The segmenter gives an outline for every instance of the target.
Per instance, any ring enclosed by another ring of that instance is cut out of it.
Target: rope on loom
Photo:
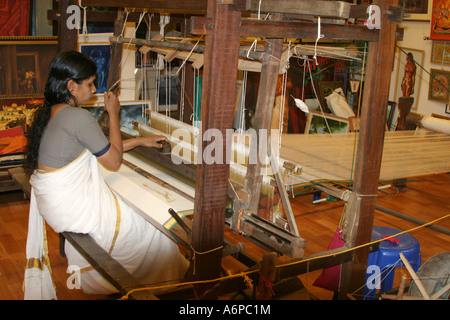
[[[83,9],[84,18],[83,22],[82,35],[86,37],[88,33],[87,26],[87,6],[82,6],[82,0],[79,0],[79,7]]]
[[[190,57],[202,39],[203,38],[203,34],[193,47],[182,63],[182,64],[178,70],[175,75],[179,75],[177,74],[179,73],[181,69],[186,63],[186,62]]]
[[[199,94],[200,86],[200,70],[198,69],[194,69],[194,110],[195,110],[193,114],[193,124],[194,128],[199,126],[198,121],[200,121],[201,116],[199,114],[198,116],[199,110],[201,113],[201,103],[200,105],[201,98]]]
[[[165,95],[166,99],[165,103],[165,113],[166,117],[170,117],[171,94],[172,83],[171,78],[172,67],[170,63],[165,60],[166,77],[165,78]],[[166,131],[170,133],[170,123],[166,121]]]
[[[143,100],[145,101],[150,99],[148,91],[148,85],[147,87],[148,80],[147,63],[143,63],[142,72],[143,74],[142,93]],[[150,112],[146,111],[151,111],[151,107],[152,107],[150,103],[143,103],[142,106],[142,115],[143,123],[148,124],[150,120]],[[150,38],[151,34],[151,25],[154,14],[150,14],[148,20],[144,20],[147,26],[147,38]],[[146,53],[143,52],[139,50],[139,51],[141,55],[141,61],[144,61],[144,57],[148,56],[148,52]]]
[[[275,266],[277,268],[282,268],[290,266],[297,265],[304,263],[308,263],[311,261],[329,257],[335,256],[357,250],[362,248],[368,246],[384,241],[397,237],[403,234],[411,232],[425,227],[429,225],[434,224],[439,221],[450,217],[450,213],[434,220],[424,224],[399,233],[364,244],[341,251],[338,253],[334,253],[320,256],[312,257],[307,259],[285,263],[284,264]],[[248,275],[256,273],[260,273],[261,269],[256,269],[254,270],[248,271],[222,277],[214,279],[193,281],[191,282],[183,282],[164,286],[144,287],[131,290],[125,295],[119,299],[122,300],[126,300],[132,293],[140,291],[172,288],[189,285],[202,284],[216,282],[239,277],[244,277],[245,280]]]
[[[215,251],[223,249],[223,246],[220,246],[216,248],[211,249],[204,252],[199,252],[195,250],[192,246],[190,246],[192,251],[193,251],[194,255],[193,259],[194,265],[193,273],[194,275],[196,274],[195,267],[195,262],[196,258],[194,258],[198,255],[202,255],[214,252]]]
[[[315,60],[316,65],[318,65],[317,58],[317,49],[318,41],[325,36],[321,33],[321,19],[319,15],[318,17],[318,24],[317,37],[315,42],[314,53],[313,59]]]
[[[185,65],[179,68],[182,69],[181,77],[180,92],[180,111],[179,120],[182,121],[183,121],[184,117],[184,113],[185,99],[184,100],[185,92],[185,85],[186,69]]]

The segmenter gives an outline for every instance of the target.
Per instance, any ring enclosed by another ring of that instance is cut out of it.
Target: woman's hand
[[[168,142],[168,140],[165,136],[159,135],[155,135],[153,136],[145,137],[141,137],[128,139],[123,141],[123,148],[124,152],[131,150],[136,147],[140,146],[145,147],[151,147],[162,148],[164,142]]]
[[[107,111],[109,115],[118,115],[120,111],[120,102],[118,98],[118,96],[111,92],[105,92],[104,95],[104,107],[106,111]]]
[[[163,147],[164,142],[168,142],[168,140],[165,136],[157,135],[156,136],[144,137],[139,138],[140,140],[140,146],[148,147],[152,147],[161,148]]]

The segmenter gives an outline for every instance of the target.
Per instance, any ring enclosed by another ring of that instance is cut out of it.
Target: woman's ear
[[[68,81],[67,86],[68,89],[70,93],[73,93],[74,89],[75,90],[77,83],[73,80],[72,79]]]

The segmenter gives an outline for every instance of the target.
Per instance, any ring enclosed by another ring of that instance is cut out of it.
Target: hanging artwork
[[[398,5],[405,8],[405,13],[411,13],[422,14],[427,13],[429,0],[413,0],[415,1],[409,0],[399,0],[399,1]]]
[[[405,8],[405,13],[404,20],[411,21],[430,21],[432,5],[434,0],[399,0],[398,6]]]
[[[21,97],[31,97],[37,95],[43,95],[51,61],[58,51],[57,37],[0,37],[0,95],[6,95],[10,96],[17,95],[21,95]]]
[[[98,95],[102,94],[109,89],[107,87],[108,84],[109,70],[111,55],[111,51],[110,47],[109,38],[112,34],[106,33],[104,34],[94,34],[80,35],[78,38],[78,45],[79,51],[87,55],[96,63],[97,67],[97,71],[96,86],[97,90],[94,94]]]
[[[450,6],[450,0],[433,0],[433,3],[431,15],[431,22],[430,39],[435,40],[450,40],[450,21],[448,15],[448,9]]]
[[[429,90],[429,94],[428,99],[434,101],[448,103],[450,95],[449,94],[450,72],[442,70],[431,69],[430,72]]]
[[[0,36],[29,36],[30,6],[30,0],[2,0],[0,3]]]
[[[450,45],[448,42],[444,41],[432,41],[432,47],[431,62],[434,63],[450,65]]]

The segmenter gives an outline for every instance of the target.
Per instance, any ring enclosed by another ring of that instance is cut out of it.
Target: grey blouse
[[[50,121],[44,131],[39,150],[39,163],[52,168],[60,168],[68,164],[77,158],[86,148],[97,157],[104,154],[109,150],[110,144],[108,140],[103,133],[95,118],[85,109],[66,106],[59,110]]]

